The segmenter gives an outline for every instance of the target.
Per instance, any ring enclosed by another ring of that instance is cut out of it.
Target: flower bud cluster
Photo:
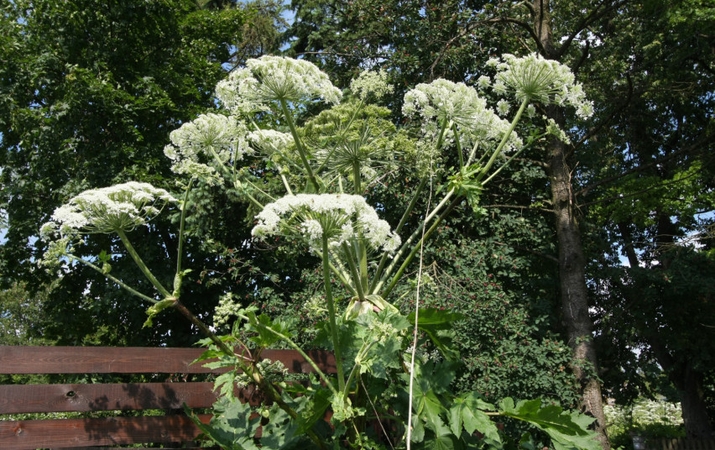
[[[327,237],[330,246],[335,247],[356,238],[363,239],[369,247],[376,250],[381,249],[387,252],[394,252],[401,243],[400,237],[392,232],[388,223],[380,219],[374,209],[368,205],[363,197],[357,195],[335,194],[299,194],[286,196],[266,206],[256,217],[258,223],[251,232],[254,237],[261,239],[289,230],[300,234],[307,239],[313,250],[321,250],[323,236]]]
[[[264,56],[257,59],[249,59],[246,63],[246,67],[232,72],[227,79],[219,82],[216,88],[216,95],[225,107],[229,110],[236,113],[249,113],[268,110],[266,105],[276,101],[293,102],[312,101],[318,99],[335,104],[339,103],[342,95],[341,91],[332,85],[327,75],[310,62],[288,58],[273,56]]]
[[[372,71],[364,71],[356,78],[351,81],[350,85],[350,89],[361,101],[367,101],[370,99],[378,100],[391,93],[394,91],[394,87],[387,83],[387,72],[383,69],[378,72]]]

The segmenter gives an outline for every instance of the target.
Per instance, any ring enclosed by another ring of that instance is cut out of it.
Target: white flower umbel
[[[503,62],[494,64],[497,69],[495,85],[498,83],[513,91],[517,100],[522,101],[526,99],[544,104],[570,105],[576,108],[577,115],[582,118],[589,118],[593,113],[593,107],[591,102],[586,99],[582,86],[575,82],[575,77],[568,67],[552,60],[548,60],[534,53],[521,58],[510,54],[506,54],[501,57]]]
[[[217,114],[205,114],[192,121],[184,124],[178,129],[171,132],[170,137],[172,144],[165,146],[164,153],[172,162],[172,171],[178,174],[191,176],[212,185],[217,184],[220,178],[219,173],[222,166],[233,165],[247,154],[252,152],[246,140],[247,127],[235,118]]]
[[[51,221],[43,226],[41,232],[45,237],[49,237],[55,231],[59,231],[63,235],[73,235],[89,233],[111,233],[120,231],[127,232],[145,224],[158,215],[165,205],[169,203],[178,203],[176,199],[163,189],[156,188],[147,183],[129,182],[105,188],[88,190],[81,193],[70,200],[67,204],[57,208],[52,216]]]
[[[405,94],[403,112],[408,117],[421,117],[423,124],[423,131],[426,136],[436,136],[442,126],[451,122],[456,125],[460,133],[461,143],[464,147],[476,144],[480,145],[500,140],[510,128],[510,122],[500,118],[493,110],[488,107],[485,99],[480,97],[475,89],[462,83],[456,83],[442,79],[438,79],[428,84],[420,84]],[[507,151],[512,148],[521,146],[521,141],[515,133],[511,133]],[[447,129],[446,140],[452,136]]]
[[[264,56],[258,59],[249,59],[246,63],[246,67],[232,72],[227,79],[218,83],[216,89],[216,95],[227,109],[240,113],[248,113],[266,110],[268,104],[276,101],[289,102],[302,102],[320,99],[326,102],[335,104],[339,103],[342,94],[339,89],[335,88],[329,80],[326,74],[322,72],[313,64],[306,61],[274,56]]]
[[[400,237],[392,232],[388,223],[380,219],[374,209],[368,205],[363,197],[357,195],[335,194],[300,194],[286,196],[268,205],[256,216],[258,223],[252,230],[252,235],[260,240],[272,235],[298,233],[307,239],[312,249],[316,250],[321,249],[323,236],[326,236],[331,247],[337,247],[355,237],[361,237],[368,246],[375,250],[381,249],[387,252],[394,252],[401,243]]]

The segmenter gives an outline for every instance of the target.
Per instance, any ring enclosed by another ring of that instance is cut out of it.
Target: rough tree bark
[[[571,167],[569,163],[569,149],[566,144],[556,139],[552,139],[548,147],[549,151],[547,169],[549,173],[559,252],[559,269],[562,309],[562,313],[574,359],[572,369],[581,384],[582,392],[582,410],[595,418],[594,429],[604,450],[610,450],[610,444],[607,436],[600,382],[598,378],[598,363],[593,340],[593,323],[589,315],[588,294],[585,278],[585,259],[574,204],[574,197],[572,188]],[[558,59],[552,38],[549,0],[533,0],[534,30],[543,56],[548,59]],[[563,112],[560,107],[550,107],[546,114],[560,125],[564,125]]]

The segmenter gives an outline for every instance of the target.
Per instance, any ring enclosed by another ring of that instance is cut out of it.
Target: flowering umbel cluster
[[[266,206],[256,217],[258,224],[252,229],[252,235],[260,239],[281,233],[301,235],[307,239],[312,249],[322,249],[322,237],[327,237],[329,246],[335,247],[356,238],[364,240],[372,249],[392,252],[398,248],[401,242],[400,237],[392,232],[388,223],[380,219],[374,209],[368,205],[362,196],[342,194],[300,194],[286,196]]]
[[[554,104],[562,106],[569,105],[576,108],[576,114],[582,118],[589,118],[593,113],[593,104],[587,100],[581,84],[575,82],[575,77],[568,67],[553,60],[548,60],[534,53],[521,58],[510,54],[504,54],[500,60],[494,58],[489,60],[489,64],[497,69],[494,86],[495,91],[502,94],[509,90],[513,91],[517,101],[529,100],[547,105]]]
[[[327,75],[310,62],[288,58],[273,56],[264,56],[258,59],[249,59],[246,63],[246,67],[232,72],[227,79],[219,82],[216,88],[216,95],[222,103],[229,111],[237,113],[248,113],[265,110],[268,104],[278,101],[289,102],[300,102],[321,99],[327,103],[338,104],[342,96],[341,91],[332,85]]]
[[[186,175],[200,179],[207,184],[214,185],[218,183],[220,170],[228,164],[232,165],[243,159],[244,155],[252,153],[246,139],[247,129],[245,124],[232,117],[212,113],[201,115],[196,119],[183,125],[170,133],[171,144],[166,146],[164,150],[164,155],[172,161],[172,171],[180,175]]]
[[[119,231],[130,231],[146,223],[158,215],[165,206],[170,203],[179,202],[164,189],[157,188],[147,183],[129,182],[104,188],[87,190],[74,197],[66,204],[56,209],[52,216],[51,221],[42,226],[41,234],[48,237],[58,231],[61,235],[102,233],[111,233]]]

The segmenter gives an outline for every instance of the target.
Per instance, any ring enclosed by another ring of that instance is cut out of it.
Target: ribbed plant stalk
[[[307,153],[300,138],[291,113],[285,101],[281,99],[280,104],[281,108],[293,136],[300,158],[308,177],[310,183],[317,194],[319,191],[319,184],[311,167],[307,158]]]
[[[401,258],[409,248],[413,250],[402,263],[400,274],[393,278],[392,286],[394,285],[401,275],[407,265],[411,261],[415,254],[414,249],[419,247],[419,245],[411,246],[420,235],[424,226],[429,223],[444,206],[454,193],[454,189],[451,189],[429,215],[425,219],[422,223],[403,244],[400,249],[394,257],[391,263],[380,277],[380,279],[372,288],[370,294],[377,294],[395,269]],[[382,293],[383,298],[386,298],[386,293]]]
[[[524,111],[530,102],[530,98],[526,97],[522,102],[517,112],[512,121],[508,130],[504,135],[498,146],[493,153],[485,166],[477,176],[475,180],[478,182],[484,179],[502,151],[520,119]]]
[[[423,177],[412,197],[408,206],[405,210],[397,226],[394,231],[395,235],[399,233],[414,209],[422,191],[426,185],[428,177]],[[371,293],[376,293],[378,286],[382,277],[382,273],[388,260],[389,256],[387,252],[383,252],[376,270],[374,274],[368,290]]]
[[[130,255],[144,275],[163,297],[167,299],[172,297],[172,295],[156,278],[151,272],[141,258],[131,243],[123,230],[116,230],[116,231],[125,247]]]
[[[383,298],[387,298],[402,276],[406,268],[418,252],[419,252],[422,245],[431,235],[437,228],[457,204],[461,202],[461,198],[457,197],[451,202],[444,211],[434,222],[414,247],[410,253],[405,259],[403,263],[395,274],[392,280],[382,293]],[[424,225],[420,227],[420,231],[423,229]]]
[[[350,247],[347,243],[343,242],[341,246],[346,261],[351,274],[351,277],[353,281],[352,285],[354,288],[358,298],[361,302],[365,300],[365,292],[366,292],[363,288],[363,284],[360,278],[359,270],[355,260],[352,255]]]
[[[322,237],[322,253],[323,271],[326,301],[328,309],[330,328],[336,362],[339,391],[344,391],[345,387],[345,382],[343,366],[343,361],[341,355],[339,336],[337,327],[335,306],[332,294],[331,277],[331,271],[329,261],[329,255],[328,236],[324,233]]]

